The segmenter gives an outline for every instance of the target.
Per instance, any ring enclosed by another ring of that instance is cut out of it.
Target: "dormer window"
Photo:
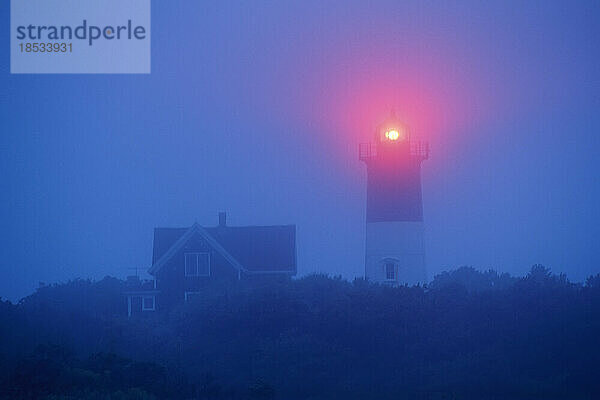
[[[185,253],[185,277],[203,277],[210,276],[210,253]]]

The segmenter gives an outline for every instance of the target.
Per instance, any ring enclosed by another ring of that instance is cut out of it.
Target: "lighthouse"
[[[427,143],[412,140],[408,127],[400,122],[393,112],[389,118],[377,127],[373,142],[359,144],[359,159],[366,164],[368,177],[367,190],[366,221],[365,276],[369,281],[393,285],[425,283],[427,278],[425,260],[422,196],[421,181],[421,163],[429,157],[429,147]]]

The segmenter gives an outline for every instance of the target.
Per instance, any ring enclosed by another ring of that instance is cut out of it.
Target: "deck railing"
[[[429,158],[429,143],[424,141],[414,141],[410,143],[410,155],[421,160],[425,160]],[[366,161],[376,157],[377,155],[377,143],[370,142],[366,143],[359,143],[359,159],[362,161]]]

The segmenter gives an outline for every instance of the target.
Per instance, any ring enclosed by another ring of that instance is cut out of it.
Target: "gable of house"
[[[171,262],[174,256],[183,252],[186,248],[191,251],[190,242],[195,241],[196,247],[198,247],[197,251],[210,251],[217,254],[226,260],[228,264],[239,272],[245,270],[244,266],[242,265],[207,232],[206,229],[195,223],[178,237],[171,235],[167,238],[174,240],[168,247],[162,243],[157,243],[156,238],[156,232],[159,228],[155,229],[155,249],[153,252],[153,263],[148,272],[152,275],[156,275],[167,263]],[[157,246],[162,252],[156,251]]]

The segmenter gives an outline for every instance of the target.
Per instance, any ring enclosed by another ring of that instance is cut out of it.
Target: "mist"
[[[542,263],[579,281],[596,271],[599,260],[593,241],[598,235],[599,182],[598,95],[599,84],[598,7],[594,2],[502,2],[494,5],[470,2],[449,6],[416,2],[376,2],[367,6],[360,2],[173,4],[154,2],[153,6],[152,67],[151,75],[8,75],[8,51],[1,68],[2,192],[3,279],[0,288],[3,297],[17,301],[43,282],[63,281],[75,277],[123,276],[149,267],[154,226],[215,225],[217,211],[227,210],[232,225],[297,224],[298,275],[321,272],[352,278],[363,275],[366,170],[357,159],[357,143],[370,139],[377,124],[395,108],[418,138],[429,140],[432,151],[422,173],[427,266],[430,277],[451,266],[470,265],[524,275],[533,263]],[[0,45],[7,50],[9,37],[1,38]],[[0,10],[7,19],[7,3]]]

